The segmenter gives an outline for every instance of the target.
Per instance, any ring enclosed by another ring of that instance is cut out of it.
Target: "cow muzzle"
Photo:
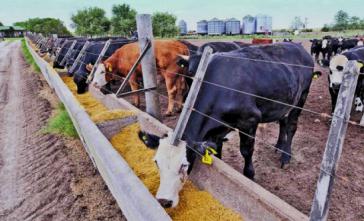
[[[161,206],[165,208],[169,208],[172,207],[173,203],[173,201],[172,200],[162,199],[158,199],[158,201],[161,205]]]

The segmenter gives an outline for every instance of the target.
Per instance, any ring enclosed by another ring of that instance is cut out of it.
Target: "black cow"
[[[80,52],[85,44],[87,40],[85,39],[81,39],[83,40],[78,40],[75,45],[69,56],[66,59],[65,67],[67,68],[69,76],[73,76],[73,74],[74,73],[70,72],[70,69]]]
[[[343,39],[342,42],[340,49],[342,51],[348,50],[357,46],[359,40],[357,39]]]
[[[360,62],[364,62],[364,47],[358,47],[350,49],[350,50],[339,55],[333,57],[333,58],[330,62],[326,60],[326,61],[321,62],[322,66],[329,66],[330,72],[328,77],[329,85],[329,91],[331,96],[332,106],[332,112],[334,112],[337,100],[338,95],[341,85],[343,77],[344,71],[346,65],[349,60],[355,60]],[[364,79],[363,75],[359,75],[358,82],[355,93],[355,101],[356,111],[362,112],[364,107],[363,105],[364,97]],[[363,66],[360,71],[362,74],[364,71]]]
[[[77,94],[81,94],[86,92],[88,87],[87,80],[89,74],[91,70],[91,66],[94,65],[100,53],[104,47],[105,42],[99,42],[95,41],[90,43],[80,61],[77,65],[75,69],[76,70],[74,74],[73,79],[77,86]],[[128,40],[123,38],[119,40],[112,40],[109,47],[104,56],[103,61],[109,57],[119,48],[126,44],[131,43],[136,41],[134,40]],[[110,85],[106,85],[106,87],[102,89],[102,93],[110,93]]]
[[[193,76],[196,72],[202,56],[202,54],[204,50],[207,46],[211,47],[213,51],[213,53],[218,52],[227,52],[239,49],[243,47],[249,45],[244,43],[238,42],[208,42],[199,47],[196,53],[192,53],[189,57],[185,56],[180,56],[180,59],[176,63],[180,66],[188,67],[188,72]]]
[[[322,49],[322,40],[320,39],[313,39],[309,41],[313,44],[311,44],[311,56],[315,56],[315,59],[318,60]]]
[[[254,170],[252,158],[254,148],[255,136],[258,124],[279,121],[280,125],[280,132],[276,147],[283,151],[281,161],[282,167],[290,161],[292,139],[296,131],[298,119],[302,109],[292,107],[268,100],[269,99],[300,107],[304,106],[312,82],[314,64],[312,58],[301,45],[293,43],[278,43],[273,45],[250,46],[230,52],[222,53],[215,53],[212,57],[207,68],[204,81],[209,83],[203,83],[197,98],[194,108],[185,130],[183,137],[186,143],[182,142],[178,147],[171,146],[169,142],[170,136],[159,141],[159,146],[154,159],[159,167],[161,175],[160,186],[157,193],[157,198],[163,206],[176,206],[178,202],[178,193],[185,179],[187,172],[191,170],[194,160],[198,156],[195,151],[205,154],[207,146],[216,149],[218,157],[221,157],[222,143],[223,139],[233,129],[223,124],[227,124],[240,130],[240,151],[245,160],[244,174],[253,180]],[[252,61],[247,59],[257,59],[275,63]],[[245,93],[253,94],[267,99],[258,98]],[[287,64],[303,65],[307,67],[292,66]],[[148,139],[147,133],[140,137]],[[227,88],[218,87],[212,84],[220,85]],[[202,115],[196,111],[203,113],[211,118]]]
[[[70,48],[74,40],[79,41],[84,41],[87,39],[85,38],[69,38],[64,41],[64,42],[60,47],[56,53],[56,58],[53,63],[53,68],[60,68],[62,69],[66,67],[60,64]]]

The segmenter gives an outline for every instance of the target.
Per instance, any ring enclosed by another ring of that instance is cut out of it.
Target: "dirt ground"
[[[263,129],[258,129],[257,138],[262,142],[256,142],[254,158],[255,173],[256,171],[255,181],[262,186],[307,215],[309,215],[319,173],[319,170],[329,131],[330,123],[329,119],[303,111],[300,117],[298,129],[293,141],[292,151],[293,157],[287,169],[280,169],[280,154],[275,152],[272,148],[263,144],[275,145],[278,137],[279,124],[274,123],[270,123]],[[364,128],[357,126],[349,125],[343,150],[339,165],[330,207],[329,216],[329,220],[364,220]],[[331,114],[331,102],[328,90],[328,70],[320,67],[316,64],[315,69],[323,72],[323,76],[318,79],[313,81],[308,98],[305,105],[305,108],[321,113]],[[241,156],[239,149],[239,139],[238,134],[232,132],[229,136],[229,141],[224,144],[223,153],[223,160],[231,166],[242,173],[244,160]],[[163,123],[174,128],[178,119],[179,115],[175,115],[170,117],[163,117]],[[167,99],[160,95],[160,101],[163,114],[166,109],[167,105]],[[351,120],[358,122],[362,115],[353,111]],[[310,45],[309,40],[301,41],[304,47],[309,51]],[[194,40],[190,42],[198,46],[204,43],[203,41]],[[141,109],[145,110],[144,99],[142,95],[142,104]],[[127,100],[132,101],[130,97],[126,97]],[[164,87],[163,81],[160,87]]]
[[[41,129],[46,125],[47,120],[52,114],[52,108],[59,102],[40,76],[32,72],[22,57],[19,40],[15,42],[0,42],[0,220],[8,221],[27,220],[125,220],[120,210],[101,177],[93,167],[79,139],[67,139],[59,136],[41,133]]]

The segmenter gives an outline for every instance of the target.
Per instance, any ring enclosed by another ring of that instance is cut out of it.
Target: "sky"
[[[208,20],[214,17],[224,19],[234,17],[241,20],[243,16],[248,15],[267,14],[272,16],[273,20],[273,29],[288,28],[291,24],[295,16],[299,16],[303,19],[308,17],[308,28],[318,28],[326,24],[332,23],[335,13],[339,10],[343,10],[349,13],[350,16],[357,16],[364,19],[364,9],[363,0],[263,0],[203,0],[179,0],[175,1],[169,0],[0,0],[0,21],[5,25],[10,25],[17,21],[21,21],[35,17],[51,17],[61,19],[69,29],[71,22],[70,16],[78,10],[93,6],[97,6],[104,9],[110,18],[112,5],[125,3],[129,5],[140,13],[169,12],[177,16],[178,21],[182,19],[187,22],[188,30],[195,30],[197,21],[204,19]]]

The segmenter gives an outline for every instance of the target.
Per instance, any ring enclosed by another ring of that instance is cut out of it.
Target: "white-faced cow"
[[[223,88],[211,84],[203,83],[194,106],[197,111],[192,112],[183,136],[183,140],[178,147],[170,145],[169,140],[171,135],[161,138],[140,131],[140,137],[150,147],[159,147],[154,158],[160,173],[160,186],[157,194],[157,198],[163,207],[177,206],[179,198],[178,194],[188,173],[192,168],[194,161],[198,156],[195,151],[203,153],[207,147],[212,147],[218,152],[217,157],[221,157],[222,145],[225,137],[232,129],[220,123],[223,122],[240,131],[240,151],[245,160],[244,175],[252,179],[255,175],[252,158],[256,132],[258,124],[279,121],[280,131],[276,148],[282,150],[281,167],[290,162],[292,140],[297,128],[298,118],[301,112],[301,108],[293,108],[289,105],[300,107],[304,106],[312,81],[314,64],[312,58],[301,45],[293,43],[279,43],[269,45],[251,46],[230,52],[213,54],[206,71],[204,81],[223,86]],[[236,91],[242,91],[257,95],[253,96]],[[273,62],[261,62],[256,60],[271,61]],[[208,118],[198,112],[204,113]],[[288,104],[284,106],[281,102]]]
[[[357,47],[349,50],[339,55],[334,56],[330,61],[324,60],[319,63],[323,66],[329,66],[330,72],[328,77],[329,85],[329,91],[331,96],[332,104],[332,112],[334,112],[335,108],[340,87],[342,83],[346,65],[349,60],[355,60],[359,62],[364,62],[364,47]],[[361,112],[362,112],[364,107],[363,103],[364,97],[364,79],[363,75],[359,75],[357,87],[355,93],[355,110]],[[359,71],[363,74],[364,70],[362,67]]]

